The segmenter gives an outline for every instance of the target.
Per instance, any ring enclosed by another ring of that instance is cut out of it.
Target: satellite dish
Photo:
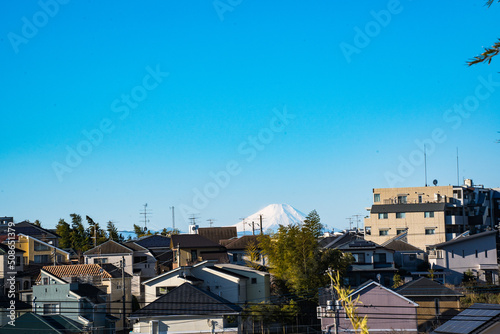
[[[434,178],[433,183],[436,187],[438,183],[438,181],[439,180],[435,179]]]

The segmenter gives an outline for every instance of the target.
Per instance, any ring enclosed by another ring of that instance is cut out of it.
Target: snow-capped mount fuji
[[[262,215],[263,223],[262,231],[265,233],[270,230],[277,232],[279,225],[287,226],[291,224],[301,223],[305,219],[306,215],[291,206],[287,204],[271,204],[242,220],[242,221],[232,226],[237,226],[237,232],[240,233],[244,232],[247,234],[252,234],[252,222],[254,222],[255,234],[260,233],[260,215]]]

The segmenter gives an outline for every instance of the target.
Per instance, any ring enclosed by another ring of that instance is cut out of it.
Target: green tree
[[[343,273],[351,262],[352,258],[343,254],[337,250],[320,250],[317,239],[321,235],[322,227],[319,216],[316,211],[312,211],[300,225],[280,226],[275,234],[269,235],[263,235],[259,237],[259,247],[267,257],[270,271],[274,278],[277,286],[282,289],[284,288],[302,298],[314,300],[317,296],[318,288],[327,284],[328,280],[324,273],[330,267]]]
[[[490,47],[489,48],[485,48],[485,51],[479,55],[473,58],[466,63],[470,66],[471,66],[475,64],[486,62],[490,65],[492,58],[500,53],[500,39]],[[493,0],[487,0],[486,4],[489,8],[495,1]]]
[[[57,224],[56,227],[56,233],[60,236],[59,243],[59,247],[64,249],[65,248],[70,248],[72,247],[71,234],[72,231],[70,226],[65,220],[61,218]]]
[[[34,225],[40,227],[42,227],[41,223],[38,219],[34,221],[33,224]]]
[[[71,247],[79,252],[83,252],[90,249],[90,238],[87,231],[83,225],[81,216],[74,213],[69,215],[72,219],[71,230]]]
[[[134,224],[133,226],[134,230],[134,234],[135,233],[137,238],[139,238],[145,235],[147,235],[147,234],[143,228],[141,226]]]
[[[117,228],[112,221],[108,221],[107,226],[108,239],[111,240],[118,242],[122,242],[126,240],[125,239],[124,236],[120,233],[119,233]]]

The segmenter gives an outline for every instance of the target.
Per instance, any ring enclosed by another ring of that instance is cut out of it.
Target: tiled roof
[[[337,248],[337,249],[342,250],[354,250],[365,249],[384,248],[384,247],[375,243],[374,242],[362,239],[356,239],[351,241],[338,247]]]
[[[146,248],[140,245],[133,241],[128,241],[130,242],[125,242],[123,245],[135,251],[143,251],[147,250]]]
[[[231,242],[225,245],[227,249],[236,250],[243,250],[247,248],[250,243],[255,243],[253,244],[258,245],[258,237],[260,236],[254,235],[246,235],[248,236],[243,236],[237,239],[235,239]]]
[[[150,236],[146,236],[134,241],[135,243],[140,245],[141,246],[149,249],[150,248],[170,247],[170,238],[165,236],[159,235],[154,235]]]
[[[407,297],[430,296],[450,296],[461,297],[462,294],[451,289],[439,283],[424,277],[420,278],[407,283],[400,287],[394,290],[395,291],[400,294]]]
[[[236,226],[230,226],[228,227],[216,227],[202,228],[198,228],[198,234],[216,243],[220,243],[220,240],[230,239],[236,237],[237,237],[237,230]]]
[[[178,235],[173,235],[171,238],[173,248],[177,248],[178,244],[180,248],[219,248],[222,246],[217,243],[210,240],[200,235],[196,234],[180,234]]]
[[[112,240],[109,240],[104,243],[85,252],[84,255],[96,255],[117,254],[129,254],[133,253],[133,250]]]
[[[121,270],[115,266],[111,264],[80,264],[76,265],[70,265],[48,266],[44,266],[42,270],[55,276],[60,278],[69,277],[94,276],[102,276],[102,278],[114,278],[121,277]],[[126,273],[126,277],[130,277],[130,275]]]
[[[417,251],[424,252],[424,251],[412,245],[402,241],[398,240],[393,240],[393,241],[383,246],[386,248],[396,251]]]
[[[225,299],[188,283],[184,283],[146,306],[130,315],[130,318],[135,318],[157,316],[186,315],[232,314],[241,313],[241,308]]]
[[[229,261],[228,255],[227,252],[223,251],[225,252],[201,252],[200,255],[203,261],[212,260],[218,261],[216,262],[218,263],[228,263]]]

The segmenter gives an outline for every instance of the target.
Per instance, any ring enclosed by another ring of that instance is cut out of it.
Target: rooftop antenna
[[[174,206],[171,206],[170,208],[172,212],[172,229],[175,230],[175,217],[174,210]]]
[[[345,218],[349,220],[349,230],[351,230],[352,224],[352,222],[353,218],[349,217],[350,218]]]
[[[426,147],[424,143],[424,162],[425,178],[425,187],[427,187],[427,172],[426,157]]]
[[[457,156],[457,186],[460,186],[459,175],[459,158],[458,147],[456,148]]]
[[[189,223],[192,225],[196,225],[196,221],[197,217],[196,218],[195,214],[191,214],[191,217],[188,219],[192,222]]]
[[[144,223],[144,230],[146,233],[147,229],[147,223],[148,223],[151,221],[146,217],[152,213],[147,209],[148,204],[146,202],[144,205],[144,211],[141,212],[142,215],[144,215],[144,218],[142,222]]]
[[[213,222],[216,220],[213,219],[208,219],[206,220],[210,223],[209,224],[211,228],[213,226]]]
[[[245,227],[246,223],[245,219],[247,218],[238,218],[243,222],[242,226],[243,224],[243,234],[244,236],[246,231]]]
[[[361,217],[364,215],[360,215],[356,214],[358,215],[353,215],[353,217],[356,217],[356,227],[358,231],[359,228],[359,217]]]

